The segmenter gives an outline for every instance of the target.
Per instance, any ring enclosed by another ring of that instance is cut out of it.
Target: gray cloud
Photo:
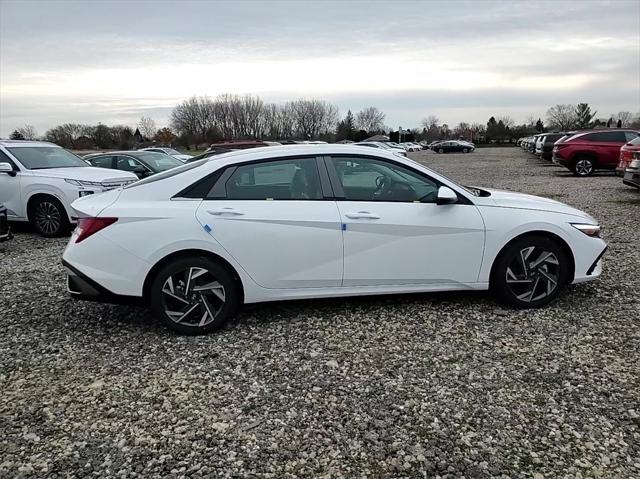
[[[171,106],[187,94],[220,94],[215,88],[205,89],[195,76],[204,68],[226,77],[235,72],[216,70],[223,63],[259,65],[322,59],[329,63],[375,57],[382,75],[397,75],[398,86],[409,81],[410,87],[397,89],[393,81],[377,91],[358,92],[349,88],[318,92],[303,84],[283,87],[279,92],[262,82],[259,67],[248,84],[251,91],[272,100],[319,95],[337,102],[343,111],[373,104],[385,110],[390,124],[417,125],[422,116],[434,112],[449,122],[486,120],[486,112],[511,115],[522,121],[527,114],[543,115],[549,104],[587,101],[600,111],[640,110],[640,4],[635,0],[608,2],[507,2],[469,1],[437,2],[250,1],[228,2],[180,1],[145,2],[95,1],[26,1],[4,0],[0,3],[0,135],[24,123],[33,123],[42,130],[64,121],[133,123],[142,113],[155,115],[159,122],[166,121]],[[125,78],[129,86],[120,96],[99,86],[71,93],[57,89],[59,80],[84,76],[103,79],[106,85]],[[167,89],[165,96],[150,91],[138,75],[139,69],[185,73],[178,81],[181,89]],[[423,65],[428,71],[468,78],[468,84],[454,90],[426,75],[423,87],[416,88],[413,65]],[[499,84],[474,83],[488,75],[500,77]],[[354,76],[348,69],[338,75]]]

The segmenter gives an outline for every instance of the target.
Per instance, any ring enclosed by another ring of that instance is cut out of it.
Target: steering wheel
[[[381,175],[375,178],[376,190],[373,194],[374,199],[379,198],[386,194],[386,190],[388,190],[388,186],[391,182],[390,178],[384,175]]]

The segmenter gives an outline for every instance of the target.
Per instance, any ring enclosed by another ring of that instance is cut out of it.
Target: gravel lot
[[[0,477],[460,477],[475,478],[490,477],[640,477],[640,194],[609,173],[582,180],[529,156],[517,148],[490,148],[467,155],[420,152],[412,156],[463,183],[511,189],[550,197],[582,208],[603,222],[610,247],[601,281],[571,288],[559,301],[540,311],[503,310],[485,293],[411,295],[353,299],[276,303],[245,308],[237,322],[221,333],[205,337],[178,337],[157,324],[144,309],[69,301],[59,258],[67,239],[45,240],[22,228],[0,261]]]

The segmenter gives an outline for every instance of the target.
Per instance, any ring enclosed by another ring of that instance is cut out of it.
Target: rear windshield
[[[628,144],[635,145],[640,145],[640,136],[631,140]]]
[[[201,166],[208,162],[208,158],[207,158],[194,162],[183,164],[179,166],[151,176],[126,186],[124,187],[127,188],[134,187],[150,183],[172,177]]]
[[[32,170],[54,168],[83,167],[88,167],[89,165],[75,155],[60,147],[39,146],[37,147],[9,147],[8,149],[20,162],[26,168]]]

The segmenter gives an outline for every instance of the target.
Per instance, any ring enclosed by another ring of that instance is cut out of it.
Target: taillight
[[[621,149],[620,152],[620,160],[631,160],[632,158],[632,152],[627,150]]]
[[[78,221],[76,243],[80,242],[92,235],[116,222],[119,218],[111,217],[86,217],[84,218],[79,218]]]

